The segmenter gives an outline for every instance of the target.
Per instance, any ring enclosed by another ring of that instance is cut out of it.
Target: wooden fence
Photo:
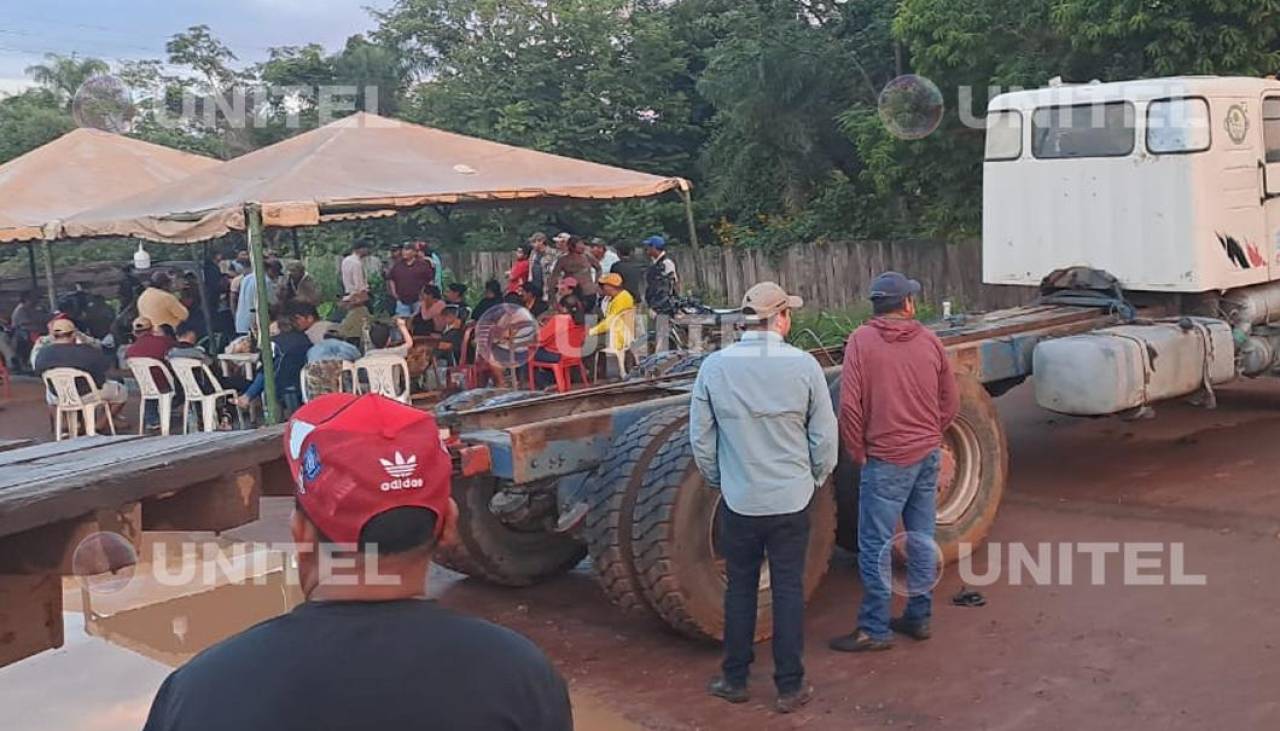
[[[752,249],[704,247],[697,256],[691,249],[672,249],[686,290],[693,287],[696,267],[703,283],[704,302],[719,305],[739,302],[746,289],[758,281],[775,281],[816,309],[842,310],[864,306],[870,281],[880,272],[892,269],[922,281],[925,299],[935,305],[946,299],[954,302],[957,309],[990,310],[1026,303],[1034,293],[1029,288],[985,285],[981,283],[981,246],[976,242],[952,244],[924,240],[799,244],[777,257]],[[450,276],[477,284],[493,277],[502,281],[514,258],[511,252],[445,250],[441,254]],[[120,262],[86,264],[54,272],[59,292],[69,291],[77,284],[110,298],[115,296],[121,276]],[[31,288],[30,277],[0,278],[0,312],[10,312],[19,292]],[[193,267],[188,261],[179,265],[179,269]],[[44,297],[42,279],[40,293]]]
[[[697,255],[690,249],[671,250],[686,288],[694,286],[695,266],[703,284],[704,300],[710,304],[738,303],[749,286],[761,281],[776,281],[789,292],[803,297],[811,308],[842,310],[864,305],[871,280],[880,272],[894,269],[922,282],[925,300],[937,305],[945,299],[970,310],[992,310],[1026,303],[1035,293],[1027,288],[981,284],[981,246],[976,242],[949,244],[933,241],[910,240],[797,245],[776,258],[760,250],[706,247]],[[514,258],[510,252],[455,251],[444,254],[445,265],[452,274],[474,282],[494,278],[503,279]]]

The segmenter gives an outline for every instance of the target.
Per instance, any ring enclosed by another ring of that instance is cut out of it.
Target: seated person
[[[543,363],[559,363],[565,357],[581,357],[581,352],[586,336],[585,317],[581,300],[575,295],[569,295],[560,299],[556,312],[538,331],[538,347],[534,355],[534,360]],[[541,389],[554,384],[554,375],[548,369],[536,369],[535,374],[535,383]]]
[[[549,311],[548,304],[544,301],[542,288],[537,284],[533,282],[526,282],[521,288],[521,304],[532,313],[535,318],[542,321]]]
[[[600,277],[599,282],[604,299],[604,318],[589,331],[591,336],[611,335],[608,346],[611,350],[622,350],[629,345],[630,334],[626,333],[622,323],[628,312],[635,311],[635,301],[623,285],[622,277],[618,274],[608,273]]]
[[[369,329],[369,336],[372,347],[365,353],[365,357],[382,356],[395,356],[403,358],[408,356],[413,343],[412,336],[409,327],[404,318],[397,317],[395,321],[399,338],[394,342],[392,337],[393,333],[392,327],[383,322],[374,322]]]
[[[466,306],[465,297],[468,287],[462,283],[454,282],[449,285],[444,293],[444,299],[447,306],[453,306],[458,308],[462,315],[464,321],[470,318],[470,309]]]
[[[284,310],[285,315],[292,320],[295,329],[306,334],[313,345],[320,343],[335,330],[335,325],[329,321],[321,319],[315,306],[311,303],[294,300],[285,305]]]
[[[38,375],[54,368],[74,368],[88,373],[113,415],[117,416],[123,408],[129,395],[123,384],[106,379],[107,372],[112,366],[112,360],[100,348],[78,341],[76,325],[69,319],[59,317],[49,323],[49,342],[34,353],[33,369]],[[51,391],[47,396],[48,404],[56,405],[56,397]],[[81,394],[87,393],[87,386],[80,382]],[[107,426],[104,419],[101,426]]]
[[[287,391],[300,392],[300,382],[301,372],[306,363],[308,352],[312,346],[310,341],[305,334],[295,329],[289,320],[280,320],[276,324],[280,332],[271,338],[275,373],[275,385],[278,401]],[[255,399],[261,396],[265,388],[265,377],[261,368],[242,396],[236,398],[236,404],[245,409]]]
[[[306,392],[310,400],[320,395],[341,392],[343,365],[358,360],[361,356],[360,350],[346,340],[330,337],[312,346],[307,352],[307,364],[302,373],[306,383]]]
[[[371,314],[368,308],[369,294],[365,289],[344,297],[339,303],[340,309],[345,311],[346,313],[335,332],[337,336],[345,340],[358,342],[363,338],[364,330],[371,318]]]
[[[462,351],[465,334],[465,322],[463,316],[464,308],[449,306],[445,311],[447,323],[445,330],[440,334],[440,341],[436,347],[436,360],[453,368],[459,365],[463,362],[464,355]],[[474,343],[469,343],[465,359],[466,363],[475,363]]]
[[[156,328],[148,318],[140,316],[132,324],[133,343],[128,346],[124,353],[125,361],[135,358],[148,358],[161,361],[165,361],[171,348],[176,344],[176,340],[160,328]],[[154,383],[161,393],[167,393],[175,389],[170,382],[169,374],[166,368],[153,366],[149,369]],[[146,404],[145,419],[148,426],[157,425],[157,402],[150,401]],[[165,329],[172,330],[171,326],[165,325]]]
[[[492,279],[485,283],[484,292],[482,297],[477,303],[471,313],[471,319],[475,320],[479,320],[487,310],[503,302],[503,294],[501,290],[501,286],[498,280]]]
[[[443,330],[445,325],[443,314],[446,305],[441,296],[440,290],[433,285],[426,285],[421,293],[418,306],[409,325],[413,336],[423,336],[436,334]]]
[[[177,358],[181,358],[198,360],[207,366],[213,366],[214,360],[203,348],[197,345],[198,335],[196,328],[184,322],[176,328],[176,341],[164,356],[165,361]]]
[[[567,276],[560,279],[557,285],[555,298],[557,301],[562,298],[569,295],[576,295],[580,300],[584,300],[582,286],[575,277]]]

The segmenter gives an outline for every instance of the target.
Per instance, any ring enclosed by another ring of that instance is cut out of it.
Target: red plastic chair
[[[451,382],[453,374],[459,373],[463,375],[465,386],[467,390],[478,388],[482,375],[480,371],[481,365],[475,362],[468,362],[467,356],[475,331],[475,325],[470,325],[464,330],[461,353],[455,354],[459,364],[448,369]]]
[[[551,370],[554,375],[558,392],[564,393],[570,390],[570,371],[576,368],[584,385],[590,383],[587,370],[584,365],[581,356],[568,356],[562,355],[561,360],[556,363],[541,362],[536,360],[530,360],[529,377],[529,386],[532,391],[537,389],[535,376],[536,370],[541,369]]]

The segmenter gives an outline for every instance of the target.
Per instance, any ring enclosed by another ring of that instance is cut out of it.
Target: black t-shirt
[[[156,694],[144,731],[548,731],[570,730],[574,726],[566,684],[547,659],[532,643],[517,633],[481,620],[457,615],[423,599],[385,602],[306,602],[289,614],[264,622],[207,650],[170,675]]]
[[[632,259],[622,259],[615,263],[611,269],[611,273],[617,274],[623,278],[623,288],[631,293],[636,302],[641,302],[644,294],[644,279],[648,265]]]
[[[40,373],[53,368],[65,367],[78,369],[89,373],[97,387],[102,387],[105,382],[107,372],[112,364],[111,359],[99,349],[91,345],[79,343],[49,343],[39,350],[33,365],[36,372]]]

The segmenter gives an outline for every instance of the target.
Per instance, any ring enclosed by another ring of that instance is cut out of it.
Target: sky
[[[92,56],[111,61],[164,57],[164,46],[169,37],[193,25],[205,24],[246,63],[264,60],[269,47],[317,42],[332,50],[340,49],[348,36],[370,30],[374,24],[366,7],[385,8],[394,0],[0,0],[0,92],[12,92],[29,84],[23,69],[40,62],[46,52]]]

